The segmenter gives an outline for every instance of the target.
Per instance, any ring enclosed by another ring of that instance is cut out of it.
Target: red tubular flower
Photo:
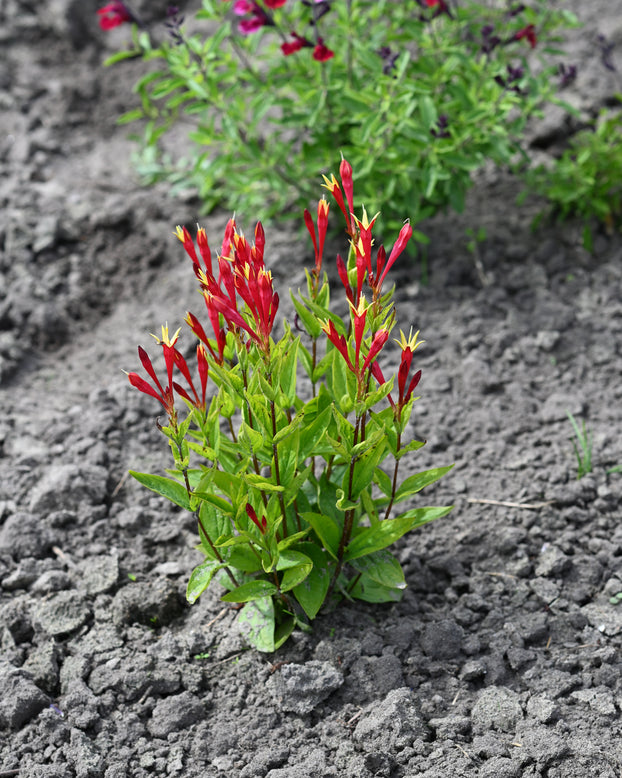
[[[246,507],[246,511],[248,516],[258,528],[262,535],[266,534],[267,528],[267,521],[265,516],[262,516],[260,521],[252,505],[247,502]]]
[[[374,377],[380,386],[386,383],[386,380],[383,374],[379,364],[376,360],[371,365],[371,372]],[[396,412],[397,408],[393,399],[390,393],[387,396],[387,397],[393,410]]]
[[[134,21],[134,17],[124,3],[119,0],[115,0],[97,11],[99,25],[102,30],[107,31],[126,23]]]
[[[193,264],[198,267],[200,267],[200,265],[192,238],[187,228],[177,225],[175,233],[174,233],[183,245],[186,252],[192,260]]]
[[[528,41],[532,49],[536,47],[537,43],[537,36],[534,24],[529,24],[517,32],[514,36],[514,40],[518,41],[524,38]]]
[[[350,285],[349,281],[346,267],[341,255],[338,254],[336,259],[338,272],[341,281],[345,289],[347,298],[350,303],[354,306],[354,297],[352,288]]]
[[[147,353],[140,345],[138,349],[139,358],[144,368],[155,385],[155,388],[151,385],[135,372],[128,373],[129,383],[140,391],[153,397],[159,401],[163,406],[169,418],[174,419],[176,415],[174,404],[174,397],[172,387],[172,380],[165,390],[156,375],[151,361]]]
[[[350,370],[354,372],[355,368],[350,359],[346,340],[344,336],[338,333],[333,322],[330,320],[320,325],[327,336],[330,342],[334,345],[345,360]]]
[[[416,372],[407,387],[407,382],[411,367],[414,351],[424,342],[418,340],[419,330],[413,337],[411,329],[408,339],[401,330],[400,333],[400,341],[396,340],[402,351],[400,365],[398,369],[398,386],[399,394],[398,407],[401,409],[411,398],[413,392],[420,380],[421,376],[421,369]]]
[[[374,292],[379,293],[381,289],[384,279],[394,263],[403,252],[412,234],[412,227],[408,221],[403,226],[393,247],[380,276],[374,280]]]
[[[355,341],[355,368],[358,373],[360,360],[360,352],[365,328],[367,312],[367,306],[363,297],[361,298],[356,308],[352,307],[353,326]]]
[[[316,235],[316,228],[310,213],[306,208],[304,211],[304,217],[305,225],[311,237],[313,243],[315,256],[315,264],[314,273],[316,277],[320,275],[322,264],[324,246],[328,225],[328,221],[329,203],[323,198],[318,202],[317,231],[317,238]]]
[[[363,364],[362,370],[364,372],[377,357],[389,338],[389,331],[380,329],[375,335],[366,358]]]
[[[313,59],[319,62],[324,62],[329,60],[334,57],[334,52],[325,46],[322,38],[318,37],[318,42],[314,49],[313,54]]]
[[[352,168],[349,162],[342,158],[340,165],[340,175],[344,192],[345,194],[348,205],[350,218],[352,217],[354,209],[353,202],[353,173]]]
[[[266,6],[271,9],[276,9],[282,7],[288,1],[286,0],[264,0]]]

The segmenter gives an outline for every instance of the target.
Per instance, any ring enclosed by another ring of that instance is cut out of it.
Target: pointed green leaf
[[[409,477],[401,484],[396,493],[394,503],[398,503],[438,480],[453,468],[453,465],[432,469],[415,474]]]
[[[436,507],[416,508],[394,519],[382,521],[370,528],[363,528],[351,541],[347,547],[344,556],[344,561],[349,561],[372,553],[387,547],[410,531],[426,523],[443,516],[450,512],[454,506]]]
[[[232,591],[222,596],[221,600],[225,602],[247,602],[274,595],[278,590],[275,584],[269,581],[259,579],[246,582]]]
[[[207,559],[192,570],[187,586],[186,599],[190,604],[194,604],[199,597],[207,588],[216,572],[226,566],[226,563],[211,559]]]
[[[297,586],[293,588],[293,593],[309,618],[314,619],[321,607],[328,591],[330,580],[330,560],[315,543],[302,543],[297,546],[306,556],[312,560],[313,566],[307,577]]]
[[[130,470],[130,475],[147,488],[168,499],[177,505],[187,510],[192,510],[187,490],[183,485],[176,481],[161,476],[149,474],[140,473]]]
[[[380,584],[368,576],[363,574],[360,577],[349,592],[351,597],[372,603],[399,602],[402,597],[402,591],[398,589],[387,587]]]
[[[313,529],[328,552],[336,559],[340,540],[340,529],[332,518],[326,515],[313,512],[305,512],[302,517]]]
[[[374,581],[386,587],[396,589],[404,589],[406,586],[403,570],[398,560],[387,550],[384,549],[366,556],[351,560],[350,564],[358,572],[365,575]]]
[[[248,642],[259,651],[269,653],[275,651],[275,620],[274,605],[271,597],[263,597],[247,604],[243,609],[238,617],[237,622],[239,629]]]

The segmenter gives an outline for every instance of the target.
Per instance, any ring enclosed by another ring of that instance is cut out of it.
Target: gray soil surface
[[[237,612],[221,603],[217,586],[191,608],[183,598],[189,571],[200,559],[193,520],[125,478],[128,468],[155,472],[170,464],[155,424],[155,402],[131,389],[122,371],[138,369],[136,350],[166,320],[175,329],[196,297],[194,276],[173,231],[176,224],[197,223],[197,203],[170,200],[164,188],[140,189],[130,166],[131,144],[114,119],[134,105],[130,87],[144,66],[138,61],[105,71],[101,60],[125,40],[123,28],[106,36],[97,29],[94,2],[5,0],[0,3],[0,398],[0,776],[27,778],[142,778],[147,775],[213,778],[425,777],[430,778],[618,778],[622,775],[621,684],[622,606],[609,601],[622,590],[622,475],[606,472],[622,461],[622,238],[598,234],[592,257],[580,247],[580,225],[528,227],[539,205],[514,206],[520,185],[498,170],[480,174],[465,214],[439,216],[423,227],[432,238],[427,286],[406,260],[396,270],[398,315],[402,329],[420,328],[427,344],[418,354],[423,376],[412,433],[428,441],[415,462],[419,470],[456,462],[453,472],[423,494],[423,504],[456,504],[451,515],[405,538],[397,550],[409,581],[402,602],[390,605],[345,604],[315,620],[313,634],[298,633],[273,656],[250,651],[236,628]],[[580,76],[566,98],[595,111],[620,89],[620,74],[602,69],[595,44],[598,31],[621,43],[622,21],[616,2],[570,2],[586,25],[569,43]],[[285,301],[287,286],[301,286],[311,246],[289,227],[268,229],[268,260]],[[594,472],[577,481],[566,409],[593,429]],[[491,283],[483,288],[464,243],[467,225],[488,230],[479,253]],[[562,112],[551,111],[532,134],[539,148],[568,131]],[[199,220],[216,246],[229,213]]]

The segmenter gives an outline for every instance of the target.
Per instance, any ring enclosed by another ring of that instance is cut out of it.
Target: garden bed
[[[406,537],[397,548],[409,585],[400,604],[346,603],[317,617],[312,634],[297,633],[273,656],[250,650],[236,629],[237,611],[221,603],[217,586],[190,608],[184,597],[188,573],[199,560],[195,522],[126,477],[128,469],[157,470],[168,465],[151,400],[132,390],[123,371],[137,369],[136,347],[166,320],[175,330],[196,297],[196,282],[173,231],[176,224],[202,225],[217,246],[229,213],[200,218],[196,201],[171,201],[164,188],[141,189],[130,168],[131,145],[114,120],[131,102],[130,86],[142,63],[130,62],[115,71],[101,69],[105,45],[89,3],[58,2],[42,8],[11,0],[0,8],[2,46],[8,67],[0,82],[0,171],[3,177],[0,270],[0,646],[0,775],[27,778],[182,776],[258,778],[485,777],[618,778],[622,765],[620,738],[622,606],[610,602],[622,589],[622,474],[606,472],[621,462],[622,238],[598,233],[593,256],[582,249],[580,224],[544,224],[533,234],[529,224],[541,204],[513,205],[521,185],[502,171],[481,173],[464,215],[442,214],[429,222],[428,284],[421,283],[421,268],[403,257],[395,268],[399,326],[419,328],[426,343],[416,355],[424,375],[410,433],[429,442],[416,456],[419,470],[456,463],[450,474],[425,492],[423,504],[456,504],[452,514]],[[593,44],[597,32],[620,37],[620,15],[606,3],[571,3],[587,26],[571,43],[580,74],[568,99],[597,109],[618,89],[617,74],[601,69]],[[285,301],[287,286],[300,287],[313,250],[295,226],[267,227],[267,262]],[[593,430],[593,472],[577,481],[567,410]],[[564,136],[562,113],[551,112],[532,134],[537,147]],[[488,234],[477,251],[489,283],[485,287],[466,246],[465,228],[483,226]]]

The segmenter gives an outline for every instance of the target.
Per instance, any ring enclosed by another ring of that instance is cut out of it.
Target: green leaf
[[[290,295],[295,308],[307,331],[312,338],[318,338],[322,331],[321,324],[317,317],[307,309],[301,301],[295,297],[292,291],[290,289]]]
[[[358,572],[365,575],[369,578],[385,587],[396,589],[404,589],[406,585],[403,571],[399,562],[388,550],[384,549],[366,556],[351,560],[350,564]]]
[[[402,501],[438,480],[453,468],[453,465],[432,469],[415,474],[409,477],[401,484],[396,493],[394,503],[398,503]]]
[[[271,597],[263,597],[247,604],[243,609],[238,617],[237,622],[239,629],[248,642],[259,651],[269,653],[275,651],[275,618],[274,605]]]
[[[408,532],[424,524],[447,514],[452,510],[453,506],[435,507],[416,508],[396,518],[382,521],[369,528],[363,528],[351,541],[347,547],[344,556],[344,561],[349,561],[373,553],[389,546]]]
[[[267,492],[281,492],[285,490],[283,486],[272,483],[269,479],[254,473],[247,473],[242,475],[243,480],[249,485],[262,491]]]
[[[269,581],[259,579],[246,582],[234,590],[222,596],[221,600],[225,602],[247,602],[274,595],[278,590],[275,584]]]
[[[226,566],[226,562],[219,562],[218,560],[206,559],[193,570],[191,574],[187,585],[186,598],[190,604],[194,604],[199,597],[208,587],[212,579],[216,572]]]
[[[302,543],[297,546],[313,563],[312,568],[303,582],[293,588],[293,593],[307,615],[310,619],[314,619],[321,607],[327,594],[330,582],[330,561],[317,545],[310,543]]]
[[[351,597],[372,603],[399,602],[402,597],[402,591],[398,589],[383,586],[366,575],[363,574],[349,591]]]
[[[287,399],[289,405],[293,405],[296,397],[297,362],[298,348],[301,339],[297,338],[289,345],[287,353],[283,361],[280,372],[280,386]]]
[[[313,512],[307,512],[302,514],[302,518],[311,526],[328,552],[336,559],[339,546],[341,533],[340,529],[334,520],[329,516]]]
[[[187,510],[192,510],[188,493],[186,487],[176,481],[161,476],[149,474],[140,473],[130,470],[130,475],[147,488],[165,497],[177,505]]]

